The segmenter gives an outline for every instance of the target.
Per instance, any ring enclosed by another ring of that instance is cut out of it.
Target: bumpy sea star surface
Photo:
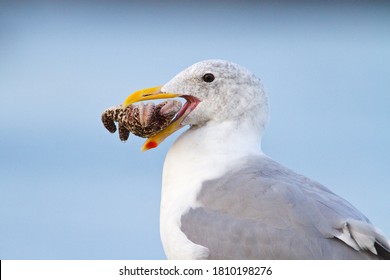
[[[156,134],[168,126],[171,121],[181,108],[182,105],[180,101],[176,100],[168,100],[158,104],[148,103],[147,104],[139,103],[131,105],[124,109],[121,105],[112,107],[104,111],[102,115],[102,120],[103,124],[108,131],[112,133],[115,133],[117,129],[115,122],[118,123],[119,136],[121,141],[126,141],[131,133],[144,138],[148,138]]]

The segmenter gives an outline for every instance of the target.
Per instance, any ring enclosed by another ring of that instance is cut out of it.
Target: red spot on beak
[[[157,147],[158,145],[159,144],[153,141],[150,141],[152,142],[148,142],[146,145],[147,150],[148,149],[152,149]]]

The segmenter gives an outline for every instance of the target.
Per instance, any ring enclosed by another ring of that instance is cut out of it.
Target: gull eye
[[[213,74],[209,73],[207,73],[202,77],[203,81],[204,81],[208,83],[212,82],[212,80],[213,82],[215,78]]]

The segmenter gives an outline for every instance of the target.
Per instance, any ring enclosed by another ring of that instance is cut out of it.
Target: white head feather
[[[240,123],[248,121],[252,123],[253,129],[261,133],[268,119],[268,99],[259,78],[258,78],[245,68],[234,63],[222,60],[206,60],[197,63],[182,71],[162,87],[162,92],[168,92],[192,95],[202,101],[196,108],[182,123],[194,126],[202,126],[209,122],[217,122],[232,121]],[[203,80],[204,74],[211,74],[216,78],[211,82],[207,82]]]

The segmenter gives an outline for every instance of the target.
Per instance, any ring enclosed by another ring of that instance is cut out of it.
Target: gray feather
[[[197,199],[202,206],[188,211],[181,217],[181,229],[192,242],[206,247],[210,250],[209,259],[377,259],[378,256],[357,244],[352,237],[349,245],[339,238],[349,221],[361,221],[370,231],[372,227],[368,219],[349,203],[318,183],[295,173],[268,158],[262,157],[253,157],[220,178],[204,182]],[[368,232],[380,241],[381,247],[388,251],[387,240],[377,232]]]

